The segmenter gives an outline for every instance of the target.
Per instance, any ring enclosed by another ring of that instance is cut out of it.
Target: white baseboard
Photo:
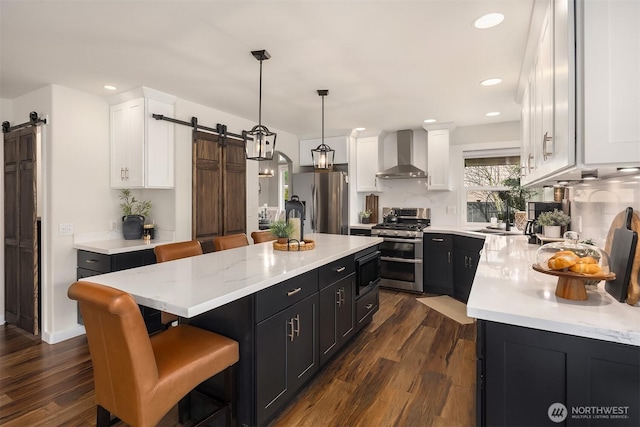
[[[42,334],[42,340],[49,344],[54,344],[85,334],[85,327],[82,325],[76,325],[78,326],[58,332],[52,334],[44,332]]]

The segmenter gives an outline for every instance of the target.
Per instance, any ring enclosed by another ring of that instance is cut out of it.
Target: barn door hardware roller
[[[42,119],[38,117],[38,113],[33,111],[29,113],[29,121],[15,126],[11,127],[9,121],[4,121],[2,124],[2,132],[5,133],[24,128],[30,126],[36,126],[40,124],[45,124],[47,123],[46,119]]]

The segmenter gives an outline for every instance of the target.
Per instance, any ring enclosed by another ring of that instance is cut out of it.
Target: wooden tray
[[[533,264],[532,267],[535,271],[558,277],[557,285],[555,295],[559,297],[571,300],[587,300],[588,298],[585,287],[585,282],[593,280],[599,281],[604,280],[612,280],[616,277],[614,273],[603,273],[591,275],[579,273],[575,273],[570,271],[554,270],[549,270],[541,268],[538,264]]]
[[[292,241],[288,243],[279,243],[276,241],[273,242],[273,246],[274,250],[283,251],[304,251],[311,250],[315,248],[315,241],[310,239],[303,239],[304,245],[299,245],[297,241]]]

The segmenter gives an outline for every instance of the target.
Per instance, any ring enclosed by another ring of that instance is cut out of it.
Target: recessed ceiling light
[[[358,127],[354,129],[357,131],[363,131],[367,129],[364,127]]]
[[[428,119],[424,120],[424,123],[433,123],[437,121],[436,119]]]
[[[616,169],[620,172],[636,172],[640,170],[640,168],[636,167],[621,167]]]
[[[498,116],[502,113],[498,112],[490,112],[485,114],[487,115],[485,116],[490,117]]]
[[[111,85],[103,85],[104,89],[112,91],[118,90],[117,89],[115,86]]]
[[[502,82],[502,79],[500,78],[490,78],[480,82],[481,85],[486,86],[490,86],[498,84]]]
[[[500,24],[504,19],[504,15],[497,13],[491,13],[486,15],[482,16],[474,21],[474,26],[479,29],[486,29],[491,28]]]

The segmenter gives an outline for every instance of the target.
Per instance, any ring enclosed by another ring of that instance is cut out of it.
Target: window
[[[463,153],[464,161],[464,183],[466,199],[467,222],[489,222],[491,217],[495,217],[503,221],[506,209],[506,201],[508,197],[509,183],[517,182],[519,185],[520,171],[520,162],[519,149],[502,149],[496,150],[467,151]]]

